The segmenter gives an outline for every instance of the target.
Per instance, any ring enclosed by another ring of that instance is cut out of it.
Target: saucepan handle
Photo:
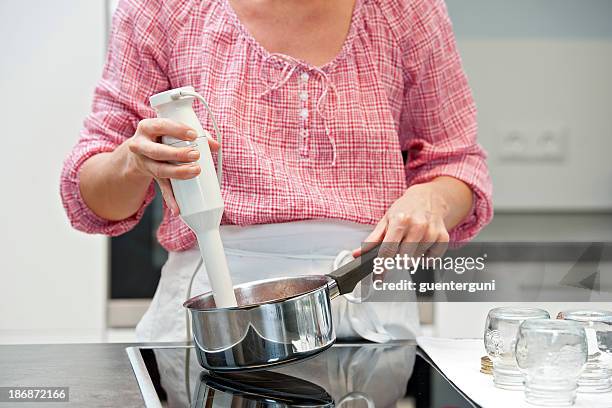
[[[374,260],[377,256],[381,245],[379,244],[357,258],[344,265],[327,275],[329,277],[333,279],[339,292],[332,295],[343,295],[352,292],[358,283],[373,272],[373,266]]]

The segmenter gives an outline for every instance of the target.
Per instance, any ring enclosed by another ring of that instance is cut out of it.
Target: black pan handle
[[[373,272],[373,268],[374,260],[378,255],[381,243],[362,255],[337,269],[327,275],[335,281],[340,295],[344,295],[353,291],[358,283]]]

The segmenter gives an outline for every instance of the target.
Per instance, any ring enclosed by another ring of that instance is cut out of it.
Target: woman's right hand
[[[197,131],[183,124],[168,119],[156,118],[154,119],[145,119],[139,122],[136,132],[126,143],[128,149],[127,166],[130,173],[154,178],[159,185],[165,202],[173,215],[179,215],[179,208],[171,188],[170,179],[179,179],[183,180],[193,178],[200,174],[201,168],[196,162],[200,157],[199,151],[194,147],[174,147],[165,145],[159,142],[162,136],[171,136],[177,139],[188,141],[194,141],[197,137]],[[214,139],[208,138],[209,147],[213,152],[218,150],[219,144]],[[178,162],[187,164],[173,164],[167,162]]]

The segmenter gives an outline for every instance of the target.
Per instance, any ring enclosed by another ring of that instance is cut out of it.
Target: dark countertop
[[[138,343],[128,344],[113,343],[107,344],[9,345],[0,345],[0,387],[69,387],[69,402],[0,402],[0,408],[7,407],[27,408],[54,407],[82,408],[95,407],[146,407],[126,350],[127,347],[144,347],[155,358],[158,369],[153,376],[163,388],[163,399],[168,406],[184,407],[189,399],[208,395],[206,390],[216,386],[201,379],[202,372],[195,358],[188,360],[184,358],[187,343]],[[401,342],[382,345],[371,343],[340,343],[321,355],[297,364],[280,367],[272,371],[322,387],[329,397],[339,401],[356,390],[376,401],[386,401],[380,406],[388,406],[389,401],[419,401],[421,406],[440,406],[443,401],[452,401],[452,407],[474,407],[422,357],[418,356],[416,342]],[[227,402],[228,390],[219,393],[220,402]],[[185,380],[184,373],[189,373],[191,381]],[[186,361],[190,364],[187,372],[184,365]]]
[[[45,403],[38,402],[30,403],[0,403],[0,408],[14,406],[21,408],[31,407],[35,408],[68,406],[81,408],[94,407],[144,407],[144,403],[128,357],[124,348],[137,344],[76,344],[54,345],[0,345],[0,387],[15,386],[46,386],[69,387],[70,403],[59,403],[55,402]]]

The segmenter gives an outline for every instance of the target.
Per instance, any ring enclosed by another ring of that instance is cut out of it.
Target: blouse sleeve
[[[155,192],[153,182],[149,187],[141,206],[137,212],[128,218],[120,221],[109,221],[98,216],[84,203],[79,186],[79,175],[82,164],[92,156],[105,152],[111,152],[127,139],[133,135],[139,121],[144,118],[153,117],[154,113],[147,103],[149,96],[168,88],[168,82],[164,72],[164,34],[151,18],[148,22],[148,17],[159,11],[154,1],[139,1],[125,0],[120,3],[113,19],[113,24],[106,61],[101,79],[94,91],[93,103],[91,112],[85,120],[80,138],[65,161],[61,175],[60,192],[64,208],[72,225],[77,229],[89,233],[99,233],[113,236],[122,234],[133,228],[140,220],[146,207],[154,199]]]
[[[492,186],[486,161],[486,154],[477,141],[477,129],[476,108],[460,58],[444,0],[417,0],[411,25],[411,35],[406,36],[402,53],[406,86],[400,131],[402,147],[408,154],[406,170],[408,186],[423,183],[441,176],[449,176],[461,180],[469,186],[473,193],[473,206],[468,216],[450,232],[451,242],[463,242],[472,238],[492,219]]]

